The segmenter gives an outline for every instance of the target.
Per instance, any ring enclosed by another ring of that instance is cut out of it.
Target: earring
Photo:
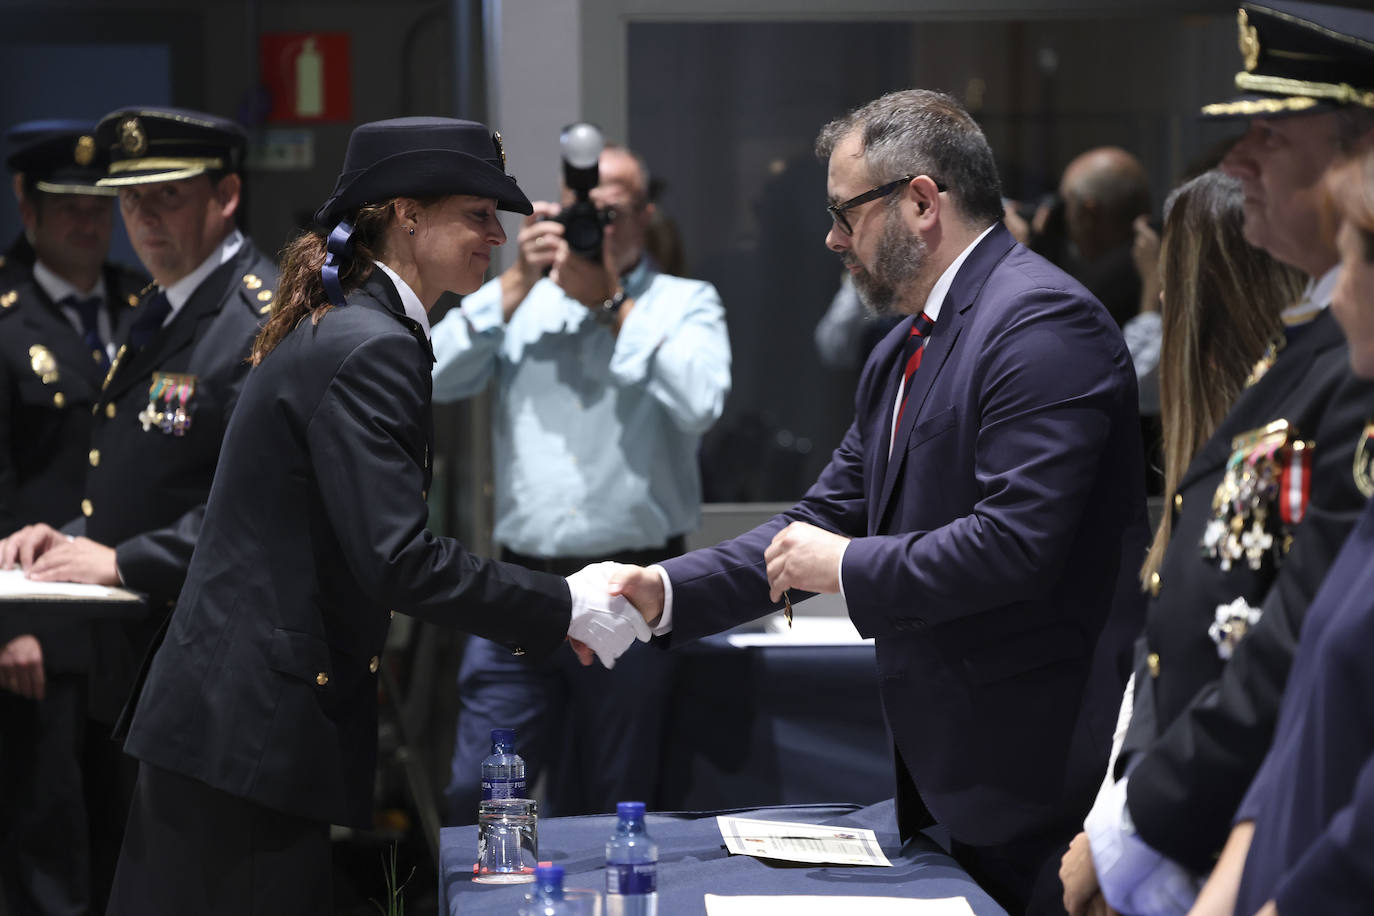
[[[415,235],[415,231],[414,227],[408,227],[408,231],[410,236],[414,236]]]

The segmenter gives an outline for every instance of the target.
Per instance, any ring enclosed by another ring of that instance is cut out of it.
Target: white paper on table
[[[891,866],[890,862],[883,853],[872,830],[763,820],[728,816],[717,816],[717,822],[728,850],[733,853],[781,860],[821,864]]]
[[[830,916],[837,912],[861,912],[868,916],[976,916],[965,897],[933,899],[855,896],[729,896],[705,894],[705,905],[708,916],[772,916],[776,914],[790,916]]]
[[[20,568],[5,570],[0,570],[0,599],[64,598],[138,601],[137,596],[123,589],[87,584],[60,582],[41,582],[29,580]]]
[[[728,634],[726,638],[730,645],[737,648],[791,646],[871,645],[874,640],[862,638],[848,617],[817,617],[798,615],[794,616],[793,625],[789,628],[778,614],[775,622],[773,618],[769,618],[767,632],[748,632]]]

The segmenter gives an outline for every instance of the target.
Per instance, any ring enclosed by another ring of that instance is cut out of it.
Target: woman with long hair
[[[619,651],[649,631],[633,607],[608,599],[594,572],[562,578],[472,556],[457,542],[426,530],[432,452],[429,311],[444,292],[468,293],[480,284],[493,248],[506,240],[495,211],[531,212],[531,205],[505,170],[499,137],[473,121],[410,117],[364,125],[353,131],[336,190],[315,216],[321,230],[298,237],[286,250],[276,308],[254,345],[251,370],[228,431],[199,540],[179,603],[133,704],[126,749],[141,765],[109,913],[323,914],[331,912],[329,824],[370,826],[377,743],[377,677],[390,619],[396,611],[467,630],[523,653],[550,653],[569,634],[597,649]]]
[[[1280,333],[1280,312],[1299,298],[1305,279],[1301,272],[1275,260],[1243,238],[1243,196],[1238,180],[1211,170],[1178,187],[1167,199],[1160,253],[1162,335],[1160,373],[1166,505],[1141,572],[1142,586],[1148,589],[1153,575],[1159,571],[1172,532],[1172,507],[1185,471],[1199,449],[1206,443],[1245,386],[1256,361]]]

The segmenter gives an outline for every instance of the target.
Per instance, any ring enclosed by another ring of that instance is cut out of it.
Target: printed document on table
[[[774,859],[821,864],[891,866],[890,862],[882,852],[873,831],[866,829],[771,821],[728,816],[717,816],[717,822],[728,850],[732,853]]]
[[[40,582],[29,580],[21,569],[0,570],[0,601],[11,600],[77,599],[112,601],[139,601],[138,596],[124,589],[98,585],[58,582]]]
[[[965,897],[922,900],[907,898],[852,896],[726,896],[705,894],[705,905],[708,916],[808,916],[831,916],[838,912],[861,912],[867,916],[976,916]]]

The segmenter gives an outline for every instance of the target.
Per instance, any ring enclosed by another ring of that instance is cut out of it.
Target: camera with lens
[[[560,137],[564,184],[574,195],[573,203],[563,207],[555,220],[564,226],[564,238],[573,254],[596,261],[601,260],[605,229],[617,216],[612,208],[599,208],[590,200],[590,191],[599,184],[599,158],[604,146],[604,138],[598,127],[586,122],[578,122],[563,128]]]

